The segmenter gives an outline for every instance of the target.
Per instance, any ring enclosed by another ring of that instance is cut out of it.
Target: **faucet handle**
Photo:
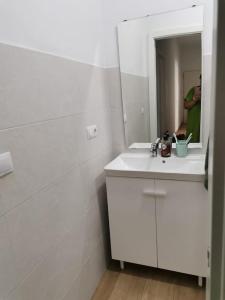
[[[160,140],[160,138],[157,138],[155,142],[155,144],[159,144]]]
[[[153,143],[151,145],[150,151],[152,152],[156,150],[156,145],[157,144]]]
[[[153,157],[157,156],[157,151],[159,146],[160,138],[157,138],[155,142],[151,144],[151,147],[150,152],[151,152]]]

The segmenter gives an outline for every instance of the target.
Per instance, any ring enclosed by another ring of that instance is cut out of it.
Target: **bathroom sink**
[[[105,170],[109,169],[122,170],[130,170],[130,171],[134,170],[146,171],[150,170],[152,160],[149,154],[141,153],[134,154],[130,153],[125,153],[118,156],[118,157],[107,166],[106,165]]]
[[[185,173],[190,174],[188,173],[199,174],[204,174],[204,155],[195,155],[197,156],[192,155],[192,156],[184,158],[181,158],[174,156],[167,158],[157,157],[156,159],[152,159],[151,167],[151,171],[156,172],[180,173]]]
[[[144,152],[142,153],[124,153],[120,155],[105,167],[105,171],[108,176],[122,176],[131,177],[154,178],[165,179],[186,180],[201,181],[204,177],[204,169],[205,155],[199,154],[195,154],[189,155],[185,158],[181,158],[174,155],[168,158],[163,158],[160,156],[154,157],[153,158],[149,152]]]

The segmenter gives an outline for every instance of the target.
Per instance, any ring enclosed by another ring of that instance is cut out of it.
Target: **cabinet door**
[[[195,275],[203,277],[207,275],[207,249],[209,245],[209,204],[207,194],[202,183],[196,182],[170,181],[158,180],[156,182],[156,195],[159,191],[160,196],[156,197],[157,234],[158,254],[158,264],[159,268],[167,269],[171,270]]]
[[[107,177],[107,183],[108,205],[112,254],[112,258],[119,260],[157,267],[156,241],[156,226],[155,209],[154,186],[154,180],[150,180],[131,178]]]

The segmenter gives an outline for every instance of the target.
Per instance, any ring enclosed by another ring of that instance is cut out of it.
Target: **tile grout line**
[[[106,107],[100,108],[96,108],[92,110],[88,110],[80,112],[69,114],[47,119],[45,119],[38,121],[30,122],[18,125],[8,127],[0,129],[0,134],[4,132],[9,131],[16,129],[24,128],[29,127],[39,126],[43,124],[59,120],[61,119],[70,118],[77,116],[81,116],[85,114],[95,112],[99,112],[99,110],[104,111],[110,111],[110,109],[107,105]]]
[[[45,190],[52,186],[56,185],[59,180],[67,175],[73,171],[74,169],[79,168],[83,166],[90,161],[101,155],[108,153],[105,148],[104,152],[100,151],[93,156],[94,157],[89,158],[86,160],[81,162],[77,162],[73,164],[72,165],[70,169],[69,169],[61,175],[57,177],[50,182],[48,184],[44,185],[27,197],[21,202],[16,205],[10,209],[6,210],[4,213],[0,214],[0,219],[1,217],[5,217],[9,214],[15,209],[16,209],[23,204],[31,199],[32,199],[32,197]]]
[[[41,264],[45,261],[48,256],[49,255],[41,254],[39,257],[39,261],[34,264],[31,271],[26,275],[25,275],[23,279],[16,284],[16,286],[11,289],[7,294],[8,297],[14,290],[15,290],[21,286],[22,286],[25,281],[33,274],[40,264]],[[97,242],[94,246],[92,250],[95,251],[103,241],[103,236],[101,233],[100,235]],[[59,240],[53,245],[48,248],[49,249],[54,248],[52,249],[56,249],[62,242],[63,244],[64,237],[63,237]],[[91,253],[85,260],[82,264],[82,267],[87,265],[89,262],[91,258]],[[73,280],[74,283],[79,277],[82,272],[82,270],[81,269],[79,273]],[[80,219],[84,218],[87,214],[87,212],[84,212],[80,218]],[[70,288],[63,297],[62,300],[64,299],[64,298],[71,289],[73,287],[70,287]],[[72,230],[67,230],[65,233],[65,235],[69,234],[71,231]],[[11,237],[11,236],[9,233],[10,244],[12,244]],[[7,224],[7,231],[8,229],[8,222]]]
[[[54,58],[68,61],[79,64],[83,64],[90,67],[94,68],[103,69],[101,70],[115,69],[119,68],[119,64],[109,65],[107,66],[103,64],[102,65],[94,63],[86,62],[85,62],[81,60],[76,60],[75,58],[68,56],[63,56],[59,54],[54,53],[50,51],[46,51],[36,48],[29,47],[24,45],[15,44],[5,41],[1,41],[0,44],[6,47],[14,48],[18,49],[22,51],[32,52],[46,56],[54,57]]]

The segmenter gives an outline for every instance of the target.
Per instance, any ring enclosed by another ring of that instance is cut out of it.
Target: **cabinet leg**
[[[203,277],[200,277],[199,275],[198,280],[198,285],[199,287],[203,287]]]
[[[125,266],[124,268],[124,261],[120,261],[120,266],[121,270],[124,270]]]

